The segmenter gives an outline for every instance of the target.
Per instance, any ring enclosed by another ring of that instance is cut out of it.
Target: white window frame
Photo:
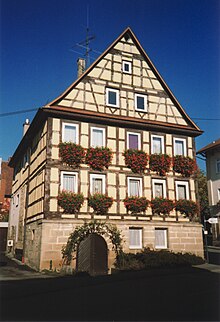
[[[140,198],[143,194],[143,189],[142,185],[143,183],[142,178],[138,177],[127,177],[128,194],[129,197],[131,197],[130,186],[130,181],[134,180],[138,180],[140,184],[139,185],[140,189],[139,194]]]
[[[75,191],[71,191],[74,193],[78,193],[78,173],[76,172],[62,171],[61,174],[61,191],[64,190],[64,175],[71,175],[76,177],[75,183],[76,181]]]
[[[168,247],[168,232],[166,228],[155,228],[155,249],[167,249]],[[164,235],[164,239],[165,241],[164,245],[157,245],[156,242],[156,231],[163,231]]]
[[[216,162],[216,172],[217,174],[220,173],[220,159],[217,159]]]
[[[132,132],[128,131],[127,134],[127,149],[129,149],[129,135],[132,134],[130,135],[134,135],[138,136],[138,149],[141,149],[141,134],[136,132]]]
[[[153,198],[155,198],[156,194],[155,193],[155,184],[162,184],[163,186],[163,194],[162,198],[166,198],[167,196],[166,181],[167,180],[157,179],[152,179],[152,185],[153,189],[152,190],[153,194]]]
[[[161,153],[164,154],[164,136],[154,135],[152,133],[151,138],[151,152],[152,154],[157,153],[153,151],[153,139],[156,138],[160,138],[161,140],[161,145],[162,149]]]
[[[98,147],[105,147],[106,143],[105,145],[106,139],[105,128],[93,127],[90,128],[91,145],[92,147],[96,147],[98,145],[94,145],[93,142],[93,130],[101,130],[103,134],[102,145]]]
[[[122,61],[122,70],[124,73],[131,74],[132,68],[132,63],[129,61]],[[127,72],[125,69],[125,65],[128,65],[129,66],[129,70]]]
[[[178,185],[181,185],[186,187],[186,200],[189,200],[189,182],[187,181],[175,181],[176,193],[176,200],[179,200]]]
[[[64,141],[65,127],[66,125],[71,127],[75,127],[76,129],[76,142],[74,142],[72,143],[79,144],[79,124],[71,123],[63,122],[62,125],[62,142],[66,142]]]
[[[106,176],[103,174],[90,174],[90,194],[92,195],[95,193],[92,190],[93,185],[92,183],[93,179],[102,179],[102,194],[105,194],[106,192]]]
[[[117,89],[110,88],[106,88],[106,105],[108,106],[115,107],[119,107],[119,90]],[[109,101],[109,92],[115,92],[116,94],[116,104],[114,105],[115,104],[110,104]]]
[[[142,249],[143,247],[143,229],[138,227],[129,227],[129,249]],[[138,232],[140,242],[139,245],[133,245],[131,244],[130,235],[130,231],[133,230],[134,230]]]
[[[145,112],[147,112],[147,96],[148,95],[144,94],[135,93],[135,110]],[[137,97],[143,97],[144,99],[144,109],[141,109],[137,107]]]
[[[175,137],[174,140],[174,155],[176,156],[177,155],[176,148],[176,141],[182,141],[183,143],[183,147],[184,151],[183,156],[186,156],[187,154],[186,143],[186,139],[182,138]]]

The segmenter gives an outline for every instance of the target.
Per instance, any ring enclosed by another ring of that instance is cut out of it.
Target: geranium
[[[112,156],[112,152],[109,148],[105,147],[94,147],[96,148],[90,147],[91,148],[87,149],[86,158],[85,162],[94,170],[102,171],[105,167],[107,170],[110,164],[111,164]]]
[[[150,156],[149,163],[149,167],[151,171],[154,171],[158,174],[162,176],[166,175],[167,172],[169,172],[171,164],[171,158],[169,155],[165,154],[153,154],[151,155]]]
[[[169,214],[174,208],[174,203],[173,201],[166,198],[161,198],[157,197],[151,201],[151,205],[152,211],[153,214],[164,215],[169,215]]]
[[[64,142],[59,144],[59,154],[63,162],[69,165],[74,168],[76,168],[80,166],[80,164],[84,162],[85,155],[85,151],[84,148],[79,145],[76,144],[71,142]]]
[[[133,149],[129,149],[124,151],[123,155],[125,159],[125,162],[126,166],[132,170],[132,172],[137,173],[143,173],[146,168],[148,161],[148,157],[146,153],[144,151],[140,150]]]
[[[189,157],[181,156],[182,155],[178,155],[173,158],[173,170],[178,173],[182,174],[183,177],[190,177],[197,169],[197,165],[195,160]]]
[[[66,191],[62,191],[58,196],[58,205],[64,209],[64,213],[68,213],[73,214],[78,213],[84,201],[84,197],[83,194],[76,194],[72,192]]]
[[[112,206],[113,202],[113,198],[110,197],[106,195],[97,193],[88,198],[88,205],[93,208],[94,211],[99,215],[105,215],[108,211],[108,209]]]
[[[175,205],[175,209],[181,213],[182,214],[190,218],[196,217],[199,213],[199,205],[195,202],[191,200],[181,199],[177,201],[176,201]]]
[[[144,197],[139,197],[131,196],[133,197],[128,197],[123,200],[124,202],[124,204],[127,210],[131,212],[133,214],[142,213],[140,212],[145,212],[149,204],[149,201]]]

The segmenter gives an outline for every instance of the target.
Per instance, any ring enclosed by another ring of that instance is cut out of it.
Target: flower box
[[[174,209],[174,205],[175,206],[173,201],[166,198],[161,198],[157,197],[151,201],[151,206],[153,215],[154,214],[163,215],[165,216],[170,214],[170,212]]]
[[[125,159],[125,162],[126,166],[132,170],[132,172],[137,173],[143,173],[148,163],[148,157],[146,153],[144,151],[140,150],[133,149],[129,149],[124,151],[123,155]]]
[[[72,192],[66,191],[62,191],[58,196],[58,205],[64,209],[64,213],[74,214],[79,212],[80,209],[84,202],[84,198],[83,194],[76,194]]]
[[[113,198],[110,197],[106,195],[102,194],[100,194],[96,193],[88,198],[88,205],[93,208],[94,212],[99,215],[103,215],[107,214],[108,211],[111,206],[112,206],[113,202]]]
[[[74,143],[68,142],[63,142],[59,144],[59,155],[62,161],[63,162],[70,166],[74,168],[77,168],[81,165],[80,164],[84,162],[85,156],[85,151],[83,147]]]
[[[92,147],[88,149],[87,149],[85,161],[86,165],[87,164],[94,170],[102,171],[103,170],[106,168],[107,170],[111,163],[112,157],[112,152],[109,148],[105,147],[98,147],[94,148]]]
[[[169,172],[171,164],[171,158],[169,155],[165,154],[151,154],[149,160],[149,167],[151,171],[155,171],[158,175],[163,176],[165,176],[167,172]]]
[[[191,219],[198,216],[199,212],[199,205],[195,202],[191,200],[181,199],[177,201],[176,200],[175,207],[176,211],[178,211],[182,214]]]
[[[124,199],[124,204],[128,212],[129,210],[131,213],[132,214],[144,213],[146,210],[149,204],[149,201],[144,197],[138,197],[132,196],[134,197],[128,197]]]
[[[192,158],[179,155],[178,155],[173,158],[173,169],[176,173],[180,173],[183,177],[189,177],[193,174],[194,174],[197,169],[196,161],[193,159]]]

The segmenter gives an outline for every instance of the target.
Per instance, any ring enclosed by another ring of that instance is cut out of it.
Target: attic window
[[[124,73],[128,73],[131,74],[131,62],[125,61],[123,61],[122,64],[122,69]]]
[[[108,106],[117,107],[119,106],[119,91],[115,89],[107,88],[106,89],[106,103]]]
[[[146,112],[147,110],[147,96],[142,94],[135,94],[135,108],[137,111],[141,111]]]
[[[124,35],[125,41],[127,41],[131,38],[130,37],[129,33],[127,33]]]

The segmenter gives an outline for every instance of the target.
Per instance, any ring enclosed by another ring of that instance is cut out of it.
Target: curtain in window
[[[184,155],[184,145],[183,141],[177,140],[175,140],[175,147],[176,155]]]
[[[92,192],[95,193],[101,193],[99,194],[103,193],[102,188],[102,179],[100,178],[93,178],[92,183]]]
[[[94,147],[98,146],[99,147],[103,146],[103,130],[99,129],[93,129],[92,132],[92,146]]]
[[[166,239],[166,235],[167,231],[164,229],[156,229],[155,232],[155,247],[158,248],[167,248]]]
[[[129,149],[138,149],[138,135],[134,134],[130,134],[128,135],[129,143]]]
[[[139,198],[140,194],[140,181],[138,180],[132,179],[131,178],[129,182],[130,186],[130,196],[138,196]]]
[[[64,132],[64,136],[63,141],[66,142],[71,142],[76,143],[76,128],[75,126],[65,125]]]
[[[76,177],[77,176],[73,175],[64,174],[63,177],[63,190],[71,191],[72,192],[76,192]]]
[[[131,247],[136,247],[141,248],[142,246],[141,233],[141,229],[129,229],[129,243]]]
[[[184,185],[178,185],[178,199],[186,199],[186,186]]]
[[[162,153],[162,143],[161,138],[154,137],[153,140],[153,153],[157,153],[158,154]]]
[[[155,197],[164,197],[163,188],[163,184],[161,183],[155,183],[154,185],[155,193]]]

